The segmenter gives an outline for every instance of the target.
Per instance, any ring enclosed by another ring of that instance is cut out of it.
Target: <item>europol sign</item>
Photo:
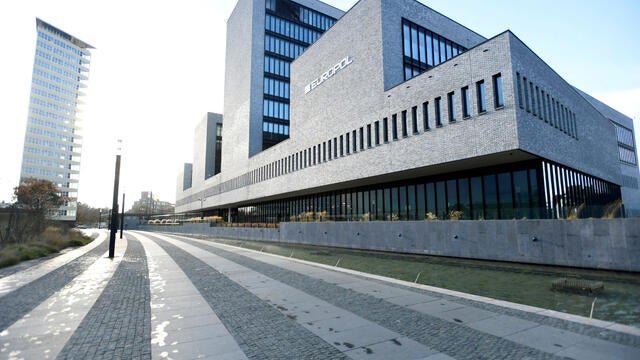
[[[313,80],[312,82],[305,86],[305,94],[308,93],[333,76],[337,73],[351,64],[353,60],[349,55],[340,61],[325,72],[319,77]]]

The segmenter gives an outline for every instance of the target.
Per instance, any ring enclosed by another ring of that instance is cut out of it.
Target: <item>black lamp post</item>
[[[115,251],[115,240],[118,224],[118,202],[117,204],[118,196],[119,178],[120,174],[121,148],[121,140],[118,140],[118,144],[115,167],[114,186],[113,199],[111,215],[110,224],[110,230],[109,253],[109,258],[113,258]]]
[[[122,207],[120,219],[120,233],[119,238],[122,239],[123,237],[124,220],[125,214],[125,193],[123,193],[122,196]]]

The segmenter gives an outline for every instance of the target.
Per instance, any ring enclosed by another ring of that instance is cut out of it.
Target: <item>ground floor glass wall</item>
[[[620,199],[620,187],[556,164],[543,161],[530,161],[521,163],[457,173],[334,191],[265,202],[239,208],[233,222],[246,222],[263,223],[287,221],[390,221],[403,220],[524,219],[547,218],[565,218],[574,212],[579,217],[599,216],[606,206]]]

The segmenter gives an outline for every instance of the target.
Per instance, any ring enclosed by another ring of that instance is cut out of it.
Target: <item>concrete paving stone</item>
[[[344,284],[339,285],[341,287],[378,298],[382,299],[393,298],[400,296],[407,293],[400,289],[371,282],[361,281],[356,283]]]
[[[318,335],[334,333],[362,327],[373,324],[369,321],[361,318],[349,313],[338,318],[334,317],[328,319],[313,321],[303,321],[302,325]]]
[[[588,342],[592,338],[585,336],[543,325],[540,326],[524,330],[520,332],[503,337],[508,340],[512,341],[541,350],[546,352],[555,354],[578,343]]]
[[[370,323],[369,325],[362,326],[357,328],[353,328],[333,333],[323,337],[327,341],[335,346],[342,351],[347,351],[351,349],[366,346],[368,346],[397,338],[398,334],[392,331]]]
[[[181,343],[200,340],[204,340],[217,341],[217,338],[228,336],[229,334],[225,327],[220,323],[216,324],[208,324],[196,327],[183,328],[178,331],[173,331],[168,341],[173,342]]]
[[[192,328],[199,327],[206,325],[217,325],[222,323],[217,317],[213,316],[199,315],[201,316],[194,316],[185,318],[181,318],[180,321],[173,321],[169,320],[169,323],[165,327],[166,330],[180,330]]]
[[[401,306],[408,306],[413,305],[430,302],[440,300],[437,298],[426,295],[414,293],[408,293],[410,294],[401,295],[397,297],[386,298],[385,300],[391,303]]]
[[[488,318],[468,324],[468,326],[477,330],[497,336],[503,337],[539,326],[539,324],[534,322],[521,319],[516,317],[505,315],[499,315],[497,316]]]
[[[416,360],[455,360],[455,359],[445,354],[441,353],[437,353],[437,354],[432,355],[422,358]],[[522,360],[526,360],[524,359],[519,359]]]
[[[386,360],[390,359],[399,360],[410,360],[424,358],[436,354],[436,351],[429,349],[418,343],[406,337],[403,337],[394,339],[366,346],[344,352],[352,359],[381,360]]]
[[[558,352],[556,355],[571,358],[585,360],[606,360],[610,359],[625,360],[636,360],[640,358],[640,350],[636,348],[609,342],[598,339],[589,339],[588,341],[578,343]]]
[[[423,303],[416,304],[408,306],[409,309],[414,310],[420,312],[424,314],[434,315],[465,307],[465,305],[443,299],[439,299],[439,300]]]
[[[498,316],[498,314],[484,310],[472,307],[464,306],[464,307],[452,310],[434,314],[436,316],[442,319],[463,324],[470,324],[482,320]]]

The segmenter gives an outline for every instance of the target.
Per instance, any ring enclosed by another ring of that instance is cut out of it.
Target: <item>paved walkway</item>
[[[99,237],[89,245],[17,271],[0,272],[0,359],[314,359],[640,359],[640,329],[409,283],[185,237],[145,232],[126,232],[125,239],[117,240],[115,259],[107,259],[107,232],[101,232]]]

